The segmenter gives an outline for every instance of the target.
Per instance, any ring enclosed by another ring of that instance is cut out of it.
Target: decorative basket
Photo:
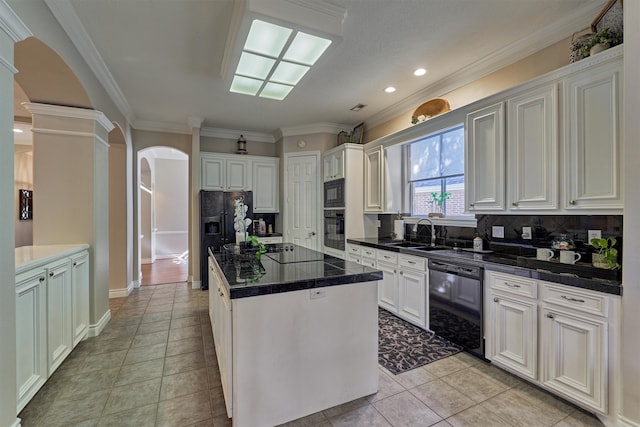
[[[446,99],[442,98],[435,98],[428,101],[419,106],[412,114],[412,123],[416,123],[422,121],[424,121],[419,118],[424,117],[424,120],[431,118],[443,113],[450,111],[450,107],[449,103]]]

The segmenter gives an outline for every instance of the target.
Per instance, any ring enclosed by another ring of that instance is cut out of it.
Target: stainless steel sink
[[[410,249],[422,251],[429,251],[446,250],[451,249],[443,246],[419,246],[417,247],[410,247]]]
[[[416,242],[404,241],[400,241],[402,242],[398,242],[386,243],[385,246],[397,247],[410,248],[414,248],[426,246],[424,244]]]

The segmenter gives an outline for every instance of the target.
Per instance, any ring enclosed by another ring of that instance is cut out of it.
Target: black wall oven
[[[323,198],[324,202],[324,208],[344,208],[345,206],[344,194],[345,180],[344,178],[323,183],[324,185],[324,194]]]
[[[345,223],[344,210],[338,210],[328,209],[324,211],[324,246],[341,251],[345,251]]]

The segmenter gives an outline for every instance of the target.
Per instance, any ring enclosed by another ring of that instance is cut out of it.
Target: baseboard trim
[[[201,287],[201,281],[191,281],[192,289],[200,289]]]
[[[15,422],[10,426],[12,427],[21,427],[21,420],[20,418],[16,418]]]
[[[133,290],[134,289],[140,288],[140,281],[136,280],[135,280],[131,282],[129,286],[131,286]]]
[[[133,291],[134,287],[134,283],[132,281],[127,287],[127,288],[114,289],[110,289],[109,292],[109,298],[120,298],[129,296],[132,291]]]
[[[154,260],[150,258],[142,258],[141,260],[141,264],[149,264],[153,263]]]
[[[110,310],[107,310],[97,324],[93,324],[89,326],[89,330],[87,336],[90,337],[95,337],[99,335],[107,325],[111,318],[111,314]]]
[[[618,416],[619,425],[622,427],[640,427],[640,423],[631,420],[621,415]]]

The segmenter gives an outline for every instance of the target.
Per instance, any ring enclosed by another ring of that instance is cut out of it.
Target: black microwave
[[[344,198],[345,194],[345,178],[329,181],[324,183],[324,208],[341,208],[345,207],[345,202]]]

